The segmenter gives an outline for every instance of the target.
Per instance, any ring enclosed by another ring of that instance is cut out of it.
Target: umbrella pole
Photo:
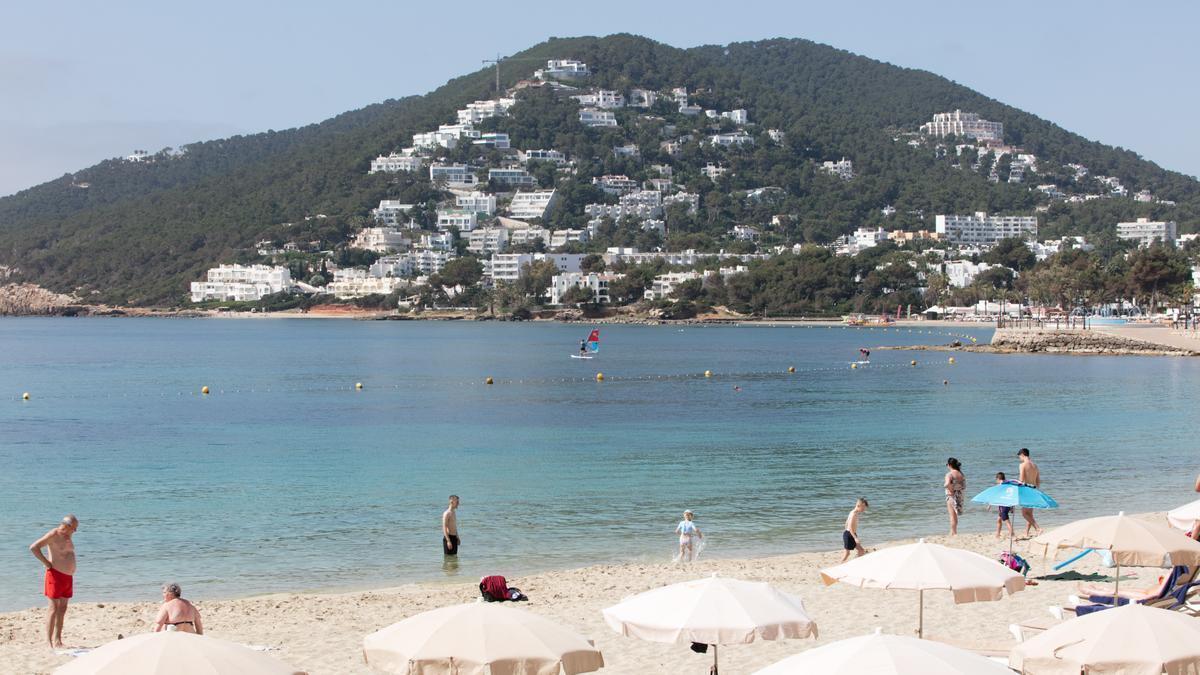
[[[718,646],[715,644],[713,644],[713,654],[714,660],[713,665],[711,671],[711,675],[718,675]]]
[[[918,595],[919,599],[918,614],[918,638],[923,639],[923,589],[920,589]]]
[[[1119,585],[1120,569],[1120,565],[1118,562],[1116,565],[1116,575],[1114,585],[1114,606],[1119,606]]]

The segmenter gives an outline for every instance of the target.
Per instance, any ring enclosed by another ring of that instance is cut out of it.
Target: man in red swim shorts
[[[46,624],[47,639],[52,648],[61,648],[63,623],[69,600],[73,595],[73,579],[76,569],[76,555],[72,536],[78,528],[78,519],[73,515],[67,514],[58,526],[30,545],[31,552],[46,568],[44,584],[44,593],[49,601],[49,613]],[[43,553],[43,548],[47,549],[48,555]]]

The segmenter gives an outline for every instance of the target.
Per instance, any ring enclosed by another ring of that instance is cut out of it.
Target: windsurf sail
[[[599,350],[599,344],[600,336],[599,329],[593,329],[586,340],[586,350],[590,353],[597,353]]]

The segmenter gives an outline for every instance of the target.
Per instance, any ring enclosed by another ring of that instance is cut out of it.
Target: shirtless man
[[[63,648],[62,635],[63,624],[69,601],[73,594],[73,576],[76,571],[76,554],[72,536],[78,529],[78,519],[73,515],[67,514],[58,526],[30,545],[30,551],[46,568],[44,580],[44,593],[49,601],[49,612],[46,623],[46,635],[51,648]],[[48,555],[43,553],[42,548],[47,548]]]
[[[170,631],[188,632],[202,635],[204,631],[199,611],[191,602],[182,598],[180,585],[174,583],[170,583],[163,586],[162,590],[163,602],[156,618],[155,633],[165,630]]]
[[[857,531],[858,522],[861,514],[867,510],[868,506],[868,502],[865,498],[859,497],[853,510],[849,513],[847,517],[843,534],[843,544],[844,552],[841,562],[845,562],[849,557],[851,551],[856,551],[857,555],[862,557],[866,552],[860,542]]]
[[[449,497],[449,505],[442,517],[443,543],[443,547],[445,555],[457,555],[458,549],[460,542],[457,529],[456,509],[459,507],[459,498],[456,494]]]
[[[1040,473],[1038,467],[1030,458],[1030,451],[1026,448],[1021,448],[1018,453],[1020,463],[1019,476],[1020,482],[1035,488],[1040,488]],[[1021,508],[1021,515],[1027,523],[1026,537],[1031,536],[1034,529],[1040,535],[1042,531],[1036,522],[1032,508]]]

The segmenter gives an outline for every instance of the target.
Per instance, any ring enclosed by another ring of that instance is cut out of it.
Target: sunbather
[[[1116,596],[1124,600],[1139,603],[1164,597],[1188,570],[1187,566],[1176,566],[1170,573],[1159,577],[1158,583],[1151,587],[1141,588],[1121,588]],[[1112,589],[1106,586],[1080,583],[1077,588],[1080,596],[1086,599],[1091,599],[1093,603],[1108,604],[1113,604],[1113,596]]]

